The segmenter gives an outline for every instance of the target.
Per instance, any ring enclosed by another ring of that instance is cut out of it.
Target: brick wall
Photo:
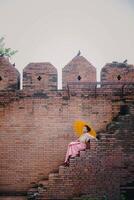
[[[0,176],[1,176],[0,185],[1,190],[27,190],[31,182],[36,181],[42,177],[48,175],[50,171],[58,167],[64,160],[67,147],[67,144],[75,138],[72,127],[72,122],[76,119],[80,119],[91,122],[95,130],[105,129],[106,125],[110,122],[114,115],[118,113],[120,108],[119,103],[115,102],[112,103],[111,96],[106,96],[99,93],[97,97],[81,96],[79,92],[76,96],[70,96],[69,98],[67,91],[61,91],[45,93],[33,93],[23,91],[19,92],[1,93],[0,122],[0,137],[1,141],[0,146],[1,153]]]

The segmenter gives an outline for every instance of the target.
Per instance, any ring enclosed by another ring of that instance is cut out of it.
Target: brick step
[[[59,173],[50,173],[49,175],[49,179],[55,179],[59,177]]]
[[[43,180],[38,182],[38,191],[40,194],[44,192],[45,191],[47,191],[48,183],[49,183],[49,179],[45,180]]]
[[[43,185],[47,185],[49,180],[49,179],[45,180],[42,180],[38,182],[38,186],[42,184]]]
[[[55,169],[49,172],[52,173],[58,173],[59,172],[59,168]]]
[[[56,171],[54,172],[59,172],[57,173],[50,173],[47,180],[43,180],[38,182],[38,185],[42,184],[44,188],[43,188],[40,190],[37,191],[39,192],[37,198],[35,199],[42,200],[49,194],[47,194],[47,190],[49,186],[49,181],[55,181],[61,178],[63,174],[64,176],[65,172],[65,171],[70,169],[70,167],[71,169],[73,165],[77,165],[77,162],[82,158],[80,157],[85,157],[87,153],[88,154],[89,154],[92,152],[97,150],[94,148],[94,145],[96,148],[96,144],[97,143],[93,144],[92,143],[91,148],[93,145],[93,149],[87,149],[80,151],[79,155],[75,156],[77,157],[71,158],[70,159],[70,165],[66,167],[67,166],[59,166],[58,170],[54,170],[53,172]],[[91,156],[92,158],[92,155]]]
[[[80,157],[84,156],[86,152],[86,150],[82,150],[81,152],[80,150]]]
[[[46,180],[43,180],[38,182],[38,193],[35,199],[38,200],[40,200],[47,199],[45,200],[49,199],[44,197],[46,196],[49,185],[49,179]],[[50,176],[51,178],[52,173]]]
[[[134,109],[132,109],[130,110],[131,114],[133,114],[134,116]]]
[[[55,170],[53,170],[53,173],[51,172],[48,177],[48,179],[42,180],[38,182],[38,187],[39,185],[38,190],[39,194],[38,197],[36,197],[38,200],[43,199],[46,193],[47,193],[47,189],[49,186],[49,181],[56,181],[56,180],[61,178],[61,177],[64,173],[64,172],[70,168],[71,168],[73,163],[76,164],[77,162],[80,158],[81,157],[83,157],[86,153],[87,151],[89,154],[89,149],[85,150],[80,151],[79,155],[75,156],[77,157],[71,158],[70,159],[70,165],[68,166],[62,166],[64,165],[59,166],[59,168]]]

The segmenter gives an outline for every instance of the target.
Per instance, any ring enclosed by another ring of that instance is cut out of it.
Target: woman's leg
[[[65,162],[67,162],[68,161],[70,157],[75,157],[79,152],[80,151],[85,149],[86,148],[86,144],[79,142],[72,142],[74,143],[70,143],[68,146],[67,153],[66,152]]]
[[[71,145],[69,143],[67,150],[67,152],[65,158],[65,163],[69,161],[69,159],[71,156]]]

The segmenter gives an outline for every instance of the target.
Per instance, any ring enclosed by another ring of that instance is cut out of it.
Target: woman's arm
[[[98,139],[89,134],[88,135],[89,140],[93,140],[98,141]]]

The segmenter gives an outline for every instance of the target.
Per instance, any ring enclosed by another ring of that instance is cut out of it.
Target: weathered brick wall
[[[16,68],[9,62],[8,58],[2,57],[0,57],[0,90],[14,89],[15,90],[20,89],[20,74]]]
[[[82,56],[77,56],[75,57],[64,67],[62,71],[63,87],[66,87],[67,83],[70,82],[96,82],[96,68],[87,60]]]
[[[58,167],[64,160],[67,147],[67,144],[75,138],[72,128],[72,124],[75,119],[80,119],[91,122],[95,130],[105,129],[106,126],[111,120],[119,112],[120,106],[118,102],[112,102],[111,96],[100,94],[96,97],[93,95],[89,96],[83,95],[79,92],[76,96],[68,96],[68,91],[61,91],[45,93],[33,93],[21,91],[22,92],[8,93],[1,93],[0,118],[0,141],[1,139],[0,148],[1,153],[0,174],[1,177],[0,182],[0,186],[1,190],[13,190],[20,191],[27,190],[31,182],[39,180],[40,178],[49,174],[49,172]]]
[[[120,83],[122,81],[133,81],[134,79],[134,65],[130,65],[123,63],[108,63],[102,68],[101,73],[101,81],[104,82],[116,82]],[[118,85],[117,83],[116,88]]]
[[[31,63],[26,66],[23,71],[23,89],[28,90],[36,90],[40,91],[45,90],[56,90],[57,88],[57,71],[55,67],[50,63],[44,62],[46,63]]]

